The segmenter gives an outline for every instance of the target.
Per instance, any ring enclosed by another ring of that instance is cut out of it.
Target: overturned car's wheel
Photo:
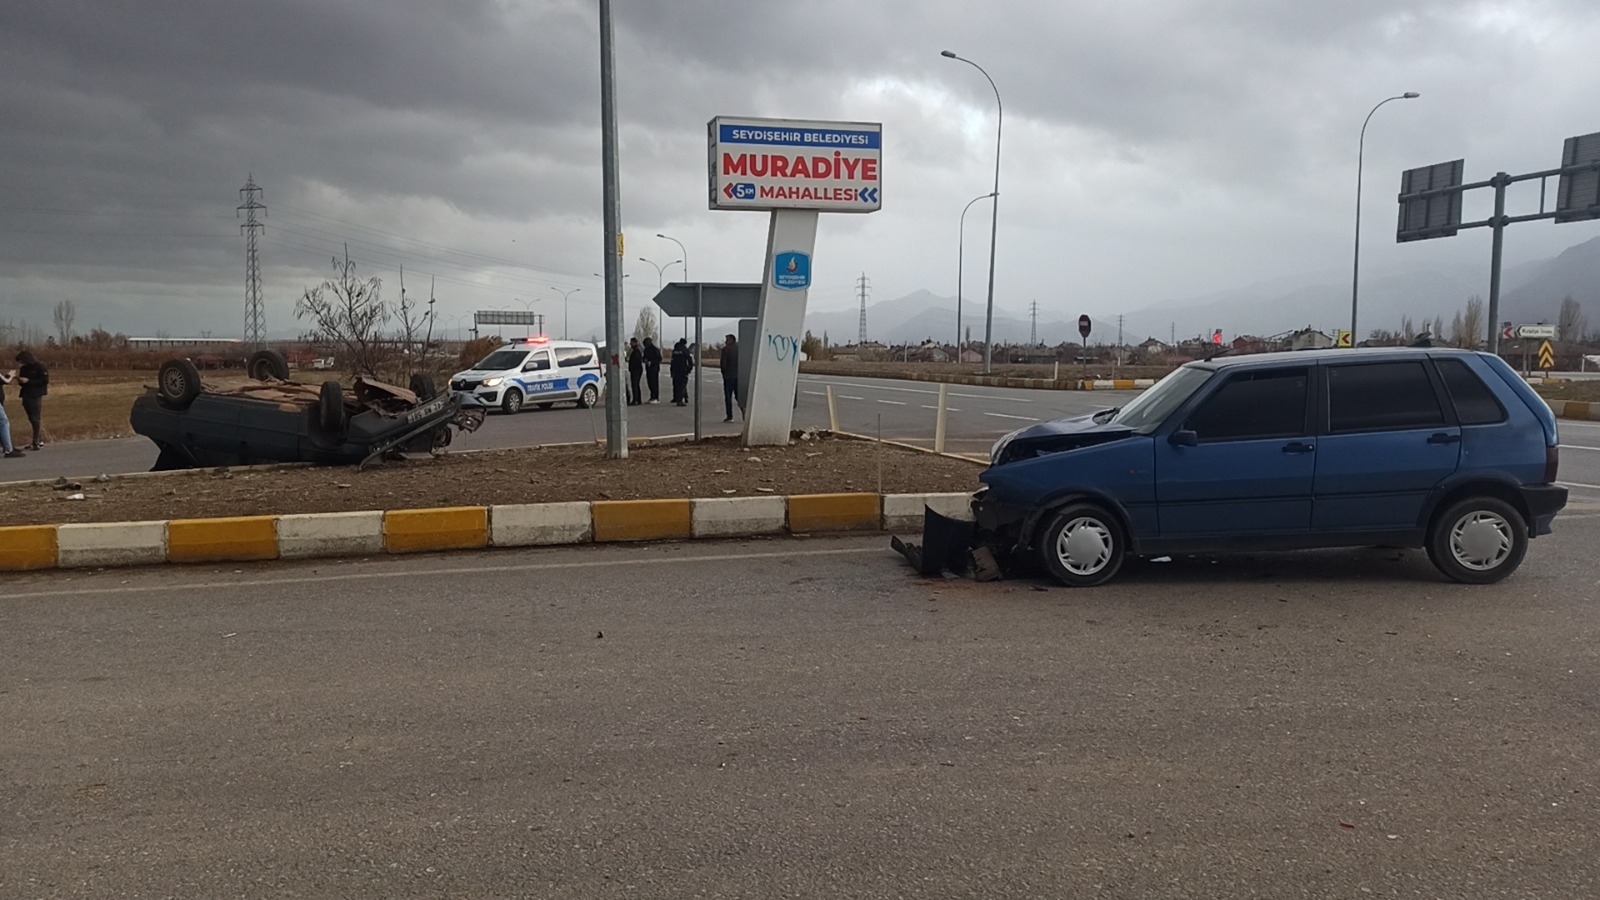
[[[433,377],[425,373],[414,373],[410,378],[409,385],[410,389],[417,397],[420,402],[430,401],[438,397],[438,392]]]
[[[343,385],[336,381],[326,381],[320,387],[318,406],[318,421],[323,430],[330,435],[343,438],[348,424],[348,413],[344,403]]]
[[[1492,497],[1476,497],[1457,502],[1436,516],[1427,535],[1427,549],[1430,559],[1441,572],[1455,581],[1473,584],[1494,583],[1508,576],[1518,568],[1526,553],[1529,538],[1526,522],[1518,511],[1505,501]]]
[[[199,371],[195,364],[187,359],[175,359],[164,362],[159,368],[157,383],[157,395],[162,405],[172,409],[183,410],[188,408],[201,392],[201,379]]]
[[[1114,516],[1095,504],[1079,503],[1064,508],[1045,530],[1039,548],[1044,563],[1051,574],[1068,586],[1079,587],[1095,586],[1110,580],[1120,569],[1126,554],[1125,540],[1121,526]]]
[[[276,350],[264,349],[252,353],[247,362],[246,371],[250,378],[262,381],[271,380],[289,381],[289,368],[286,358]]]

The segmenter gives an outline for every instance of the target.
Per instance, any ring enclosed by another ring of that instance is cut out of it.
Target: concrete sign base
[[[788,444],[792,424],[806,303],[811,282],[811,263],[819,216],[816,210],[776,209],[772,210],[754,345],[740,346],[741,361],[750,360],[743,441],[746,446],[780,446]]]

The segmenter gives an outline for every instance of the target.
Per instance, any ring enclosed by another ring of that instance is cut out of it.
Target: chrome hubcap
[[[1056,556],[1066,570],[1076,575],[1083,576],[1093,575],[1105,567],[1112,556],[1113,538],[1109,528],[1102,522],[1093,518],[1078,518],[1069,521],[1059,534],[1056,544]]]
[[[1467,514],[1456,521],[1450,533],[1450,549],[1456,561],[1464,567],[1478,571],[1492,570],[1505,562],[1511,553],[1514,540],[1513,531],[1509,523],[1502,517],[1494,513],[1480,510]]]

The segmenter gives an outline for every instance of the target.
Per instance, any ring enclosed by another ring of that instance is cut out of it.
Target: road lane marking
[[[899,401],[882,399],[878,399],[876,402],[885,404],[905,406],[907,403],[903,401]]]
[[[1558,445],[1561,449],[1570,449],[1591,451],[1600,452],[1600,447],[1594,447],[1579,445],[1562,444]]]
[[[840,395],[839,399],[853,400],[860,401],[866,399],[858,396]]]
[[[935,405],[922,405],[921,409],[936,410],[939,408]],[[960,409],[951,407],[946,407],[946,412],[960,412]]]
[[[281,585],[319,584],[338,581],[365,581],[427,577],[469,576],[484,573],[514,573],[546,570],[577,569],[698,562],[714,562],[847,555],[883,554],[883,546],[872,547],[728,554],[682,555],[676,552],[660,558],[514,564],[412,569],[341,574],[319,573],[311,576],[199,582],[175,585],[171,583],[137,586],[122,585],[104,588],[59,588],[35,592],[6,592],[5,600],[48,599],[69,596],[86,596],[167,592],[185,590],[231,591],[244,587],[265,587]],[[341,560],[331,558],[307,563],[338,564]],[[575,545],[566,546],[598,548],[611,545]],[[108,570],[107,577],[122,570]],[[175,574],[170,570],[163,570],[165,575]]]
[[[1600,491],[1600,485],[1594,485],[1574,482],[1558,481],[1557,484],[1567,487],[1594,490]]]
[[[1029,421],[1038,422],[1037,418],[1022,416],[1011,415],[989,412],[987,412],[983,415],[1006,419]]]

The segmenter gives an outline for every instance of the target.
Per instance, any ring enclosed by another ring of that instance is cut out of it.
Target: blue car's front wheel
[[[1039,548],[1045,567],[1059,580],[1068,586],[1085,587],[1102,584],[1114,577],[1120,568],[1126,555],[1126,542],[1119,522],[1101,507],[1087,502],[1064,507],[1045,530]]]

